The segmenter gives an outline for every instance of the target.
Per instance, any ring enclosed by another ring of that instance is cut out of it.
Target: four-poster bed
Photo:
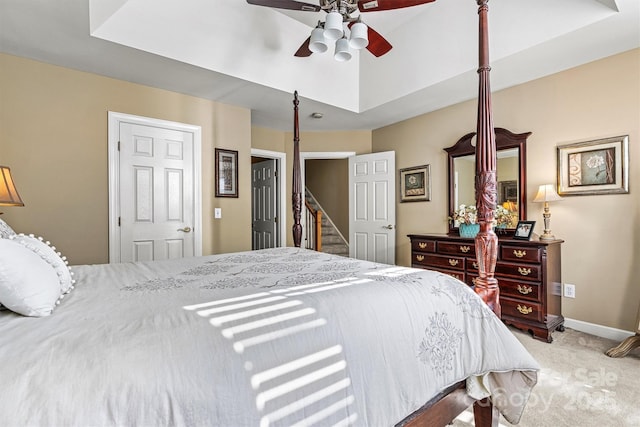
[[[475,244],[478,268],[478,276],[475,280],[474,290],[497,316],[501,318],[498,281],[494,276],[498,252],[498,238],[493,229],[494,212],[497,198],[496,160],[496,144],[492,113],[490,79],[490,71],[488,29],[488,0],[477,0],[479,20],[479,74],[477,128],[475,189],[477,213],[480,230],[475,239]],[[498,415],[488,397],[479,402],[469,397],[465,390],[463,381],[451,387],[399,424],[412,427],[423,426],[444,425],[449,423],[462,411],[473,404],[476,426],[484,426],[497,425]],[[293,240],[296,247],[301,245],[302,228],[300,223],[302,204],[301,173],[299,163],[299,142],[298,95],[297,90],[294,94],[293,183],[292,187],[293,227]]]
[[[473,403],[477,426],[497,425],[499,410],[509,422],[518,423],[537,377],[538,365],[493,312],[498,310],[491,251],[496,248],[490,225],[495,186],[495,155],[491,125],[486,42],[486,0],[478,0],[481,27],[481,105],[479,109],[479,143],[484,147],[477,186],[484,225],[477,244],[482,247],[482,281],[478,289],[482,299],[458,280],[438,272],[385,265],[301,249],[301,199],[297,93],[294,100],[293,236],[296,248],[289,247],[141,263],[75,266],[70,273],[62,256],[40,238],[16,234],[9,228],[0,230],[0,303],[10,310],[0,311],[0,360],[4,361],[0,389],[0,425],[171,425],[210,426],[370,425],[427,426],[444,425]]]

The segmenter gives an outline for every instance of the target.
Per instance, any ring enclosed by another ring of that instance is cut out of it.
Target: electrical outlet
[[[222,217],[222,213],[221,208],[215,208],[214,211],[214,218],[217,219],[221,219]]]
[[[573,284],[564,283],[564,296],[568,298],[575,298],[576,296],[576,292],[575,285]]]

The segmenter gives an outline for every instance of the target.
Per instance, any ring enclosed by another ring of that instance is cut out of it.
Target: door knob
[[[188,233],[192,231],[193,230],[189,227],[183,227],[185,228],[181,228],[176,231],[178,231]]]
[[[394,226],[390,224],[386,226],[384,226],[382,227],[390,230],[391,230],[395,227]]]

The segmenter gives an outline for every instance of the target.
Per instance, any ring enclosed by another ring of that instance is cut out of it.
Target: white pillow
[[[65,261],[60,258],[53,248],[42,241],[31,236],[19,235],[9,239],[0,239],[0,302],[9,309],[22,315],[39,317],[49,315],[65,293],[73,288],[72,274],[66,265]]]
[[[15,231],[5,222],[1,219],[0,220],[0,238],[9,238],[12,236],[16,235]]]
[[[60,294],[68,293],[72,288],[74,281],[72,278],[73,273],[71,272],[65,257],[60,252],[56,252],[55,246],[51,246],[50,242],[46,241],[41,237],[36,237],[32,234],[27,236],[21,233],[10,238],[37,254],[54,268],[59,279],[60,285]]]

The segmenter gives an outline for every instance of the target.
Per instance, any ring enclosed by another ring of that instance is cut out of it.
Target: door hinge
[[[274,222],[277,223],[278,223],[278,217],[276,217],[278,216],[274,217]]]
[[[117,150],[118,151],[120,151],[120,141],[118,141]]]
[[[120,228],[121,224],[121,217],[118,217],[118,225]]]

